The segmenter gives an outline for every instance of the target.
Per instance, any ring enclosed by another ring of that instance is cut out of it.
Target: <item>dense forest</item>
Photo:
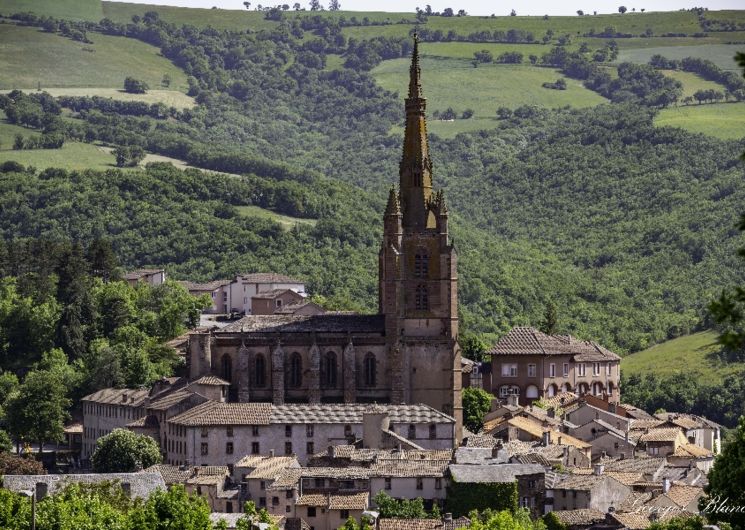
[[[29,16],[15,18],[52,32],[95,31],[138,38],[154,45],[189,75],[190,92],[200,105],[182,111],[137,103],[115,103],[99,98],[61,98],[56,104],[71,110],[75,119],[43,118],[58,111],[46,101],[12,94],[0,100],[5,112],[49,134],[64,135],[66,139],[134,147],[184,160],[196,166],[245,176],[235,177],[186,173],[158,165],[141,172],[76,173],[19,171],[11,166],[2,177],[3,203],[0,226],[4,238],[31,237],[73,238],[83,242],[106,234],[124,265],[166,265],[174,276],[209,280],[245,270],[275,270],[305,277],[312,292],[327,296],[335,306],[374,310],[376,302],[376,257],[384,192],[396,179],[401,137],[389,132],[402,122],[403,112],[394,95],[379,88],[365,71],[380,59],[405,55],[411,44],[404,40],[378,38],[365,44],[343,36],[338,25],[285,19],[273,30],[233,32],[166,24],[152,11],[126,25],[105,21],[63,26]],[[559,309],[560,330],[595,339],[623,354],[707,325],[706,305],[724,287],[740,279],[735,256],[739,235],[734,226],[743,200],[741,144],[652,125],[655,109],[621,102],[637,100],[623,96],[615,104],[580,110],[522,107],[502,113],[497,128],[444,140],[432,137],[436,185],[443,186],[454,215],[454,239],[460,258],[460,300],[464,334],[496,335],[517,324],[538,323],[546,305],[553,301]],[[657,74],[652,67],[630,68],[606,90],[641,98],[654,93]],[[241,214],[245,204],[319,221],[286,232],[273,222]],[[329,71],[324,68],[327,53],[342,53],[348,67]]]

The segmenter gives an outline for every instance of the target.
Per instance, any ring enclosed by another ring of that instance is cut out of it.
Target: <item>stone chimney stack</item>
[[[550,444],[550,431],[544,431],[542,434],[542,445],[547,448]]]
[[[595,464],[593,469],[593,473],[594,475],[599,476],[603,475],[604,471],[604,465],[602,464]]]

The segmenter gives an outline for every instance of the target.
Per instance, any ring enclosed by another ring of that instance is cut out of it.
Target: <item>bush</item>
[[[94,470],[100,473],[125,472],[133,472],[160,463],[162,459],[158,443],[148,436],[134,433],[125,429],[116,429],[111,433],[98,439],[96,445],[96,449],[90,460]]]

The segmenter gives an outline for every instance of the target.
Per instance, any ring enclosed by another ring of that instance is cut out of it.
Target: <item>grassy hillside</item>
[[[100,97],[123,101],[141,101],[149,104],[160,103],[180,109],[190,108],[194,107],[196,103],[193,98],[181,92],[173,90],[149,90],[144,94],[136,94],[128,93],[121,89],[113,88],[83,88],[69,87],[67,88],[43,88],[44,91],[55,97],[65,96],[82,97]],[[7,93],[11,90],[3,89],[0,93]],[[34,90],[23,91],[31,93],[35,91]]]
[[[739,372],[745,367],[745,363],[722,363],[715,354],[720,349],[716,342],[716,332],[706,331],[674,339],[654,346],[648,349],[627,356],[622,360],[621,369],[626,376],[637,374],[642,376],[648,373],[653,373],[660,376],[667,376],[682,372],[693,372],[699,375],[701,384],[716,384],[728,375]]]
[[[730,103],[695,105],[675,107],[661,110],[655,120],[655,124],[659,126],[669,126],[680,127],[693,132],[702,133],[724,139],[738,139],[745,138],[745,102]]]
[[[159,54],[157,48],[137,40],[94,33],[87,35],[94,44],[83,44],[30,27],[21,27],[3,23],[0,27],[0,89],[35,88],[40,84],[42,88],[57,87],[84,87],[121,88],[126,76],[133,76],[143,80],[153,88],[159,88],[164,74],[171,76],[171,89],[184,91],[188,88],[185,73]]]
[[[429,121],[430,132],[446,137],[468,130],[477,130],[495,126],[496,110],[503,105],[512,108],[522,105],[535,105],[553,108],[567,106],[582,107],[591,106],[606,102],[601,96],[583,87],[579,81],[567,79],[567,90],[555,90],[543,88],[543,82],[553,82],[562,77],[561,73],[553,69],[532,67],[525,65],[502,65],[496,64],[484,65],[474,68],[470,61],[463,59],[437,59],[424,56],[422,60],[422,80],[429,103],[428,110],[430,114],[435,110],[442,111],[451,106],[459,115],[466,109],[474,110],[474,117],[468,120],[455,120],[455,122]],[[381,86],[398,94],[401,102],[406,95],[409,62],[406,58],[384,62],[371,72]],[[430,45],[424,45],[422,49],[428,49]]]
[[[5,15],[22,12],[31,12],[39,15],[43,15],[74,20],[100,21],[103,16],[103,10],[100,0],[0,0],[0,14]]]
[[[631,49],[621,44],[617,62],[626,62],[647,63],[652,56],[658,54],[662,55],[669,59],[682,59],[686,57],[695,57],[710,60],[723,69],[737,71],[738,67],[734,59],[736,53],[745,49],[745,44],[706,44],[675,46],[648,47]]]
[[[683,97],[692,96],[696,92],[700,90],[705,90],[712,89],[721,92],[723,89],[722,85],[715,82],[704,79],[694,73],[676,70],[666,70],[668,71],[663,71],[664,75],[677,80],[681,82],[683,87]]]

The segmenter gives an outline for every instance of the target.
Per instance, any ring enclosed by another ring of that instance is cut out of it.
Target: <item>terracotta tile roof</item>
[[[230,383],[216,376],[211,375],[207,375],[202,377],[191,383],[193,385],[216,386],[230,386]]]
[[[528,433],[537,438],[542,438],[544,432],[550,432],[550,440],[552,444],[557,444],[570,445],[582,449],[591,448],[591,444],[585,442],[567,434],[552,430],[547,430],[539,423],[530,419],[521,417],[515,417],[507,421],[508,425],[513,426]]]
[[[194,395],[194,392],[184,389],[180,389],[174,392],[169,393],[162,397],[157,398],[147,406],[148,410],[166,410],[171,407],[178,404]]]
[[[655,417],[669,422],[679,426],[685,429],[708,428],[721,428],[720,425],[704,417],[691,414],[683,413],[667,412],[655,414]]]
[[[296,487],[301,477],[302,471],[298,468],[285,468],[280,472],[275,480],[267,487],[267,491],[278,491],[292,489]]]
[[[470,447],[491,448],[497,445],[498,441],[494,436],[486,434],[474,434],[476,435],[469,436],[466,440],[466,446]]]
[[[552,397],[543,398],[543,402],[545,403],[547,408],[549,407],[560,408],[565,408],[572,403],[576,402],[579,398],[578,395],[571,392],[560,392]]]
[[[415,519],[393,518],[382,518],[378,520],[378,530],[436,530],[442,528],[442,522],[437,519],[425,519],[419,518]]]
[[[588,475],[570,474],[566,475],[557,475],[556,480],[552,486],[552,489],[565,490],[589,491],[605,478],[601,475],[592,474]]]
[[[328,333],[367,333],[382,334],[384,330],[384,317],[380,315],[370,315],[336,314],[327,313],[315,315],[248,315],[222,328],[215,330],[215,334],[242,333],[307,333],[311,332]]]
[[[651,525],[651,522],[645,513],[631,511],[633,512],[614,512],[611,516],[628,530],[643,530],[647,528]]]
[[[212,401],[208,401],[167,420],[178,425],[190,426],[231,425],[269,425],[272,405],[268,403],[224,403]]]
[[[594,523],[601,522],[605,519],[605,514],[597,510],[591,509],[579,509],[575,510],[559,510],[551,512],[565,525],[589,525]]]
[[[123,279],[128,280],[137,280],[146,276],[160,273],[164,272],[164,269],[152,269],[144,268],[142,269],[138,269],[131,271],[125,272],[123,275]]]
[[[293,283],[302,284],[305,283],[301,281],[288,276],[276,273],[247,273],[239,275],[244,282],[249,283]]]
[[[292,293],[298,297],[302,296],[290,289],[286,288],[281,289],[277,289],[262,291],[252,296],[252,299],[274,299],[288,292]]]
[[[643,480],[643,473],[639,472],[616,472],[610,471],[605,474],[614,478],[620,482],[625,485],[630,486],[638,482]]]
[[[604,464],[606,472],[614,471],[619,472],[640,472],[646,475],[652,475],[658,472],[665,464],[665,458],[659,457],[639,457],[632,459],[618,459],[612,458],[600,459],[597,463]]]
[[[299,310],[307,306],[314,306],[318,311],[322,312],[324,311],[323,307],[307,299],[299,301],[286,304],[279,308],[275,309],[274,314],[282,315],[283,314],[288,315],[293,314]]]
[[[654,428],[649,430],[639,438],[639,441],[644,443],[649,442],[674,442],[683,432],[677,427],[673,428]]]
[[[83,397],[81,401],[88,401],[100,404],[108,404],[132,407],[136,408],[145,404],[149,396],[149,390],[145,389],[127,389],[105,388]]]
[[[178,283],[185,287],[189,291],[207,292],[211,292],[216,290],[223,286],[230,284],[232,280],[216,280],[209,282],[202,283],[187,281],[179,281]]]
[[[75,422],[70,424],[69,424],[64,427],[64,433],[67,434],[82,434],[83,432],[83,424],[79,422]]]
[[[160,424],[156,416],[152,414],[147,415],[142,417],[131,422],[126,425],[129,428],[158,428]]]
[[[302,495],[296,502],[296,506],[307,506],[324,507],[330,510],[365,510],[369,504],[369,495],[366,491],[362,493],[344,494],[335,494],[331,495],[314,493]]]
[[[713,453],[709,450],[700,446],[691,443],[687,443],[677,447],[672,456],[679,457],[690,457],[699,458],[712,457]]]
[[[301,476],[304,478],[332,478],[345,480],[364,479],[369,479],[373,473],[371,469],[364,467],[351,466],[349,467],[306,467],[301,469]]]
[[[699,487],[684,485],[673,484],[665,495],[668,497],[679,506],[683,508],[688,506],[692,502],[704,494],[703,488]]]
[[[632,491],[617,508],[617,511],[624,512],[636,511],[653,498],[655,494],[652,492],[640,492]]]
[[[596,343],[592,341],[583,341],[568,335],[547,335],[532,327],[515,327],[497,342],[491,349],[485,352],[489,355],[575,355],[575,361],[620,360],[619,356]]]
[[[193,471],[191,467],[182,467],[165,464],[156,464],[145,469],[146,472],[155,472],[161,475],[166,485],[169,486],[175,484],[183,484],[192,475]]]
[[[634,430],[649,429],[658,427],[664,424],[664,420],[662,420],[655,418],[650,419],[632,419],[630,423],[630,429]]]
[[[370,405],[349,403],[351,404],[296,404],[276,405],[272,407],[271,423],[306,423],[323,424],[333,423],[362,424],[363,413]],[[453,418],[431,407],[421,404],[395,405],[385,404],[377,407],[389,413],[391,423],[454,423]]]
[[[246,476],[247,479],[269,479],[273,480],[279,477],[284,470],[290,468],[301,468],[297,458],[291,456],[273,457],[256,457],[246,456],[234,465],[237,468],[248,468],[252,469]],[[260,460],[253,460],[256,458]]]
[[[398,478],[409,477],[443,477],[449,465],[449,460],[421,460],[417,461],[409,460],[384,460],[373,464],[370,468],[373,476],[384,477],[394,477]]]

